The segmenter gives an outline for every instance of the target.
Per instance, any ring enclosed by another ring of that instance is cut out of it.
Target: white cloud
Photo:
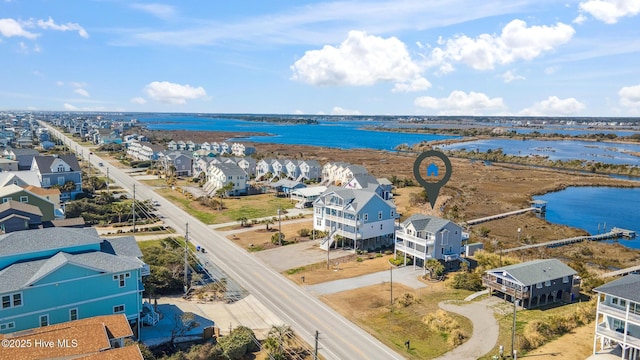
[[[331,112],[331,115],[349,115],[353,116],[357,115],[361,115],[361,112],[357,110],[343,109],[345,108],[338,107],[334,107]]]
[[[590,0],[580,3],[579,7],[581,12],[574,22],[578,22],[586,20],[583,13],[588,13],[596,19],[608,24],[614,24],[618,22],[619,18],[635,16],[640,13],[640,1],[636,0]]]
[[[619,90],[618,94],[620,98],[620,104],[626,107],[631,108],[636,108],[640,109],[640,84],[633,86],[624,87]]]
[[[314,85],[325,86],[347,85],[352,86],[368,86],[383,81],[396,83],[396,91],[413,91],[428,88],[431,84],[421,76],[422,68],[412,60],[404,43],[393,36],[386,39],[357,31],[350,31],[346,40],[337,47],[326,45],[321,50],[310,50],[290,67],[293,72],[292,79]]]
[[[575,115],[586,108],[585,104],[572,97],[571,98],[561,99],[556,96],[551,96],[547,99],[536,103],[530,108],[526,108],[519,112],[519,115],[536,116],[564,116]]]
[[[28,38],[29,39],[33,39],[38,38],[39,34],[29,32],[24,28],[22,24],[13,19],[9,18],[0,19],[0,34],[5,37],[11,37],[15,36]]]
[[[85,29],[83,27],[76,23],[56,24],[50,16],[47,21],[41,20],[37,20],[37,26],[43,29],[49,29],[59,31],[77,31],[80,36],[84,38],[88,38],[89,36]]]
[[[426,96],[416,98],[414,103],[417,107],[438,110],[440,115],[478,115],[506,108],[502,98],[490,98],[483,93],[469,92],[468,94],[463,91],[457,90],[451,92],[447,98],[437,98]]]
[[[550,75],[556,72],[559,68],[556,66],[550,66],[544,69],[544,73],[547,75]]]
[[[64,109],[66,110],[73,111],[77,111],[78,109],[79,108],[75,106],[67,103],[63,104]]]
[[[131,99],[130,102],[141,105],[146,103],[147,102],[144,98],[140,97],[135,97]]]
[[[173,6],[155,3],[151,4],[145,4],[138,3],[130,5],[132,8],[137,9],[157,17],[162,18],[168,18],[175,15],[175,9]]]
[[[86,97],[90,97],[90,95],[87,90],[80,88],[78,88],[74,90],[74,92],[82,96]]]
[[[502,74],[501,76],[502,78],[505,83],[510,83],[515,80],[524,80],[526,79],[524,76],[518,75],[513,71],[512,70],[508,70],[508,71]]]
[[[193,87],[187,84],[185,85],[164,81],[160,82],[156,81],[148,84],[144,90],[148,97],[159,102],[171,104],[186,104],[186,100],[191,99],[196,99],[206,97],[206,90],[202,87]]]
[[[439,39],[437,43],[443,47],[435,47],[430,53],[429,66],[438,66],[441,73],[453,72],[453,63],[462,63],[476,70],[487,70],[492,69],[497,65],[504,65],[519,60],[530,60],[539,56],[544,52],[548,52],[567,42],[573,37],[575,30],[569,25],[558,23],[554,26],[534,26],[528,27],[525,21],[515,19],[505,26],[500,35],[482,34],[473,39],[465,35],[459,35],[447,40]]]
[[[391,91],[396,92],[409,92],[425,90],[431,88],[431,84],[426,78],[419,77],[410,82],[406,83],[396,83]]]

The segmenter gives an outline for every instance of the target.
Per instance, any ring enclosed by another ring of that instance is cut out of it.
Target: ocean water
[[[406,144],[411,145],[426,141],[453,139],[460,137],[442,135],[420,134],[407,134],[395,132],[373,131],[362,128],[368,126],[377,126],[381,122],[363,120],[343,121],[321,121],[318,125],[269,123],[219,118],[205,118],[185,115],[183,116],[150,116],[138,118],[139,122],[146,125],[149,129],[160,130],[220,131],[243,132],[261,132],[270,134],[272,136],[256,136],[232,139],[236,141],[245,141],[257,143],[273,143],[303,145],[310,145],[343,149],[361,148],[393,151],[399,144]]]
[[[441,146],[442,149],[453,150],[466,149],[467,151],[476,150],[481,152],[485,152],[490,149],[493,150],[501,149],[505,154],[519,156],[545,156],[552,160],[582,160],[612,164],[626,164],[640,166],[640,157],[633,155],[632,152],[640,153],[640,144],[633,144],[606,142],[602,142],[567,140],[553,140],[549,141],[541,140],[492,139],[488,139],[457,143]]]
[[[546,219],[550,222],[583,229],[592,234],[596,234],[608,231],[615,227],[636,231],[640,235],[640,188],[589,187],[570,187],[564,190],[533,197],[536,199],[548,201]],[[632,240],[619,240],[621,244],[634,249],[640,249],[640,236]]]

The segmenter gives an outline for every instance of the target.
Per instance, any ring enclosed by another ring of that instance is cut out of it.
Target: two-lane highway
[[[294,330],[296,334],[312,347],[315,342],[315,332],[319,331],[319,351],[324,358],[339,360],[374,359],[403,359],[404,357],[392,350],[298,286],[294,284],[261,261],[222,236],[178,207],[158,195],[147,186],[137,181],[121,170],[94,155],[89,156],[90,149],[83,147],[47,124],[40,122],[48,127],[53,135],[61,139],[72,149],[83,149],[82,156],[93,164],[104,163],[99,169],[104,172],[109,168],[109,176],[127,191],[132,192],[135,184],[136,198],[158,200],[161,205],[159,210],[167,218],[163,219],[178,232],[184,234],[187,222],[189,231],[189,239],[196,244],[203,246],[208,250],[206,256],[239,284],[256,297],[275,314]]]

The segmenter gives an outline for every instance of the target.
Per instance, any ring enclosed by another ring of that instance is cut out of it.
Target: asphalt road
[[[78,152],[86,160],[106,174],[108,168],[110,178],[126,190],[132,193],[135,185],[135,197],[142,200],[151,199],[160,202],[159,212],[165,216],[165,222],[179,233],[185,234],[188,222],[189,240],[195,244],[203,246],[208,250],[206,254],[207,258],[218,266],[294,330],[296,334],[313,348],[315,343],[315,331],[319,332],[319,352],[326,360],[385,359],[405,359],[400,354],[392,350],[323,303],[273,270],[258,258],[251,255],[173,204],[155,193],[152,189],[132,178],[122,170],[112,166],[95,155],[89,155],[89,148],[84,148],[46,123],[41,123],[49,128],[53,135],[64,140],[69,148]],[[98,163],[105,165],[98,167]]]

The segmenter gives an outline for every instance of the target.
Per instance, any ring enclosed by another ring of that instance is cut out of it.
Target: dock
[[[636,235],[635,231],[618,228],[613,227],[610,232],[599,234],[573,237],[536,244],[527,245],[514,248],[506,249],[502,250],[503,253],[530,249],[542,247],[546,247],[550,248],[563,246],[584,241],[597,241],[621,238],[625,238],[630,239],[635,237]]]
[[[517,215],[533,211],[539,214],[545,215],[546,211],[546,206],[547,202],[540,200],[535,200],[531,202],[532,206],[530,207],[512,211],[480,218],[465,221],[464,224],[467,225],[474,225],[482,223],[493,220],[504,218],[510,216]]]
[[[620,276],[627,275],[627,274],[640,272],[640,265],[635,265],[637,266],[634,266],[606,273],[600,275],[600,278],[606,278]]]

